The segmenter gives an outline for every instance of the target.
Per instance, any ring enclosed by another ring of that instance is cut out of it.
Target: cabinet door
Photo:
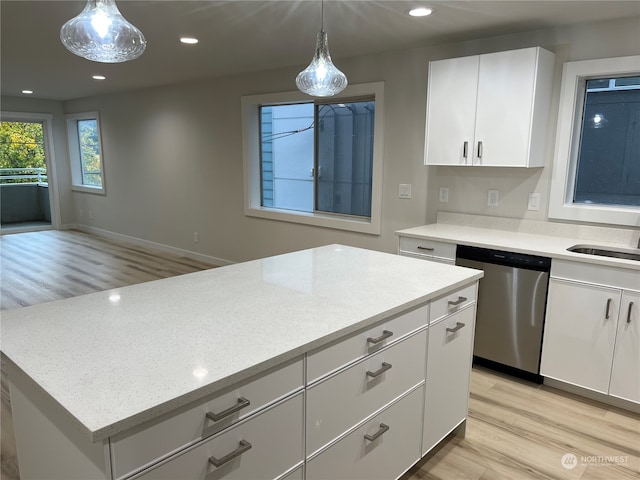
[[[528,158],[532,120],[537,58],[537,48],[524,49],[481,55],[479,61],[478,94],[476,119],[475,142],[473,146],[473,164],[488,166],[526,166]]]
[[[610,395],[634,402],[640,403],[640,293],[634,292],[623,292],[616,338],[616,342],[609,391]]]
[[[430,62],[429,67],[427,118],[426,122],[425,151],[425,165],[460,165],[471,164],[471,155],[474,132],[478,67],[479,56],[471,56]]]
[[[621,290],[551,279],[549,285],[542,354],[541,369],[542,375],[605,394],[608,393],[611,368],[613,356],[621,294]]]
[[[423,441],[423,455],[427,452],[464,420],[467,415],[475,313],[474,305],[430,326],[427,355],[427,367]]]

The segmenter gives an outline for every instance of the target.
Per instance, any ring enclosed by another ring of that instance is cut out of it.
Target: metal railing
[[[48,180],[46,168],[2,168],[0,171],[0,184],[34,183],[37,183],[37,185],[48,186]]]

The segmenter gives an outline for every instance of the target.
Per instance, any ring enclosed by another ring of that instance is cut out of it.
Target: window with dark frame
[[[260,106],[261,206],[304,212],[315,212],[371,218],[375,101],[372,97],[332,102],[313,102],[290,104],[266,105]]]
[[[619,206],[640,206],[640,76],[592,79],[586,81],[582,120],[573,196],[573,202],[577,204],[591,204]]]

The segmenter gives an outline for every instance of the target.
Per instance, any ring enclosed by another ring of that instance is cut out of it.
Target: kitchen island
[[[375,472],[375,478],[397,478],[453,429],[465,426],[477,282],[483,272],[338,245],[331,245],[6,312],[2,312],[2,351],[7,361],[21,478],[55,479],[189,478],[355,478]],[[357,462],[339,457],[353,448],[364,453]]]

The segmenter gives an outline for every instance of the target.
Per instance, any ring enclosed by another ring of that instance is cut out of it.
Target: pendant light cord
[[[321,0],[321,30],[324,30],[324,0]]]

